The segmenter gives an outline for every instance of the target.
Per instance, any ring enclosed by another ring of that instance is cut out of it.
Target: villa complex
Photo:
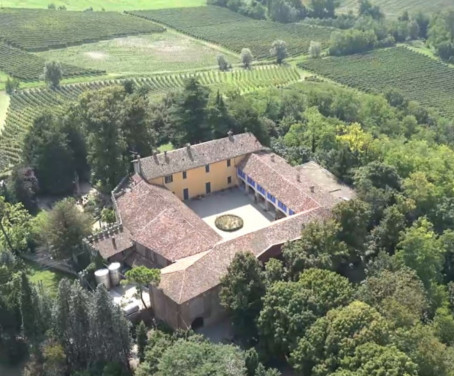
[[[305,224],[311,221],[326,218],[336,203],[354,197],[352,190],[336,181],[330,173],[313,162],[293,168],[280,157],[263,147],[251,133],[235,135],[229,133],[228,137],[142,158],[134,161],[134,175],[121,183],[112,194],[118,222],[115,226],[89,239],[91,245],[106,260],[123,262],[131,266],[143,265],[162,269],[160,286],[150,288],[150,298],[156,316],[174,328],[186,328],[213,323],[225,315],[218,298],[219,284],[236,252],[249,251],[264,262],[280,255],[282,245],[288,241],[298,239]],[[244,221],[244,227],[236,232],[223,232],[214,226],[215,217],[226,213],[240,215]]]

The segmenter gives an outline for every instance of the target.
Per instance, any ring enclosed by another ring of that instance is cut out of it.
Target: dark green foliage
[[[386,345],[389,341],[389,334],[385,319],[373,308],[364,303],[356,301],[345,307],[332,310],[324,317],[317,320],[307,332],[291,355],[291,362],[297,371],[316,376],[326,376],[333,372],[342,364],[342,360],[346,357],[354,355],[358,346],[371,342],[380,345]]]
[[[175,105],[172,111],[172,121],[176,129],[176,133],[175,140],[178,145],[182,146],[186,143],[194,144],[208,140],[210,136],[209,127],[207,120],[207,107],[209,95],[208,89],[202,85],[196,78],[190,78],[185,82],[185,86],[182,92],[177,96]]]
[[[381,346],[374,343],[367,343],[357,347],[354,355],[343,359],[341,369],[332,375],[340,376],[345,375],[342,371],[347,370],[353,371],[356,376],[379,376],[384,374],[393,375],[418,376],[418,366],[404,353],[392,346]]]
[[[54,61],[50,61],[45,63],[43,75],[44,76],[44,80],[48,85],[48,86],[52,88],[56,88],[58,87],[63,76],[63,71],[61,66],[59,62]]]
[[[229,345],[215,345],[208,342],[200,341],[189,341],[181,339],[166,350],[159,361],[159,374],[166,376],[173,376],[177,375],[186,376],[200,376],[212,374],[212,375],[229,376],[243,375],[246,371],[245,366],[244,354],[236,347]]]
[[[304,336],[307,329],[319,318],[325,315],[330,309],[347,304],[353,299],[353,289],[347,279],[333,272],[319,269],[309,269],[302,273],[299,280],[295,282],[276,282],[269,287],[263,301],[263,307],[258,322],[261,344],[265,347],[269,356],[278,358],[288,355],[296,346],[300,338]]]
[[[357,292],[357,296],[360,300],[365,302],[374,307],[396,327],[405,327],[410,328],[421,320],[428,307],[428,303],[424,286],[421,281],[413,270],[406,268],[394,271],[384,269],[367,277]]]
[[[278,64],[282,64],[284,60],[288,57],[287,46],[286,42],[282,40],[277,40],[272,43],[272,45],[270,51],[271,56],[275,57],[277,65]]]
[[[39,184],[34,172],[32,168],[28,167],[23,167],[19,165],[13,169],[9,182],[8,181],[9,191],[13,194],[14,200],[22,203],[26,209],[32,212],[36,211],[37,207],[36,196],[39,190]]]
[[[59,120],[49,112],[47,112],[36,119],[24,141],[23,157],[27,165],[33,168],[37,176],[41,193],[59,194],[71,192],[73,188],[73,182],[75,175],[75,167],[74,154],[69,145],[68,136],[64,131]]]
[[[240,336],[247,340],[256,337],[256,320],[262,307],[262,298],[265,293],[265,285],[264,276],[259,262],[252,253],[246,252],[237,252],[228,269],[227,274],[222,278],[220,295],[221,303],[230,313],[235,332]]]
[[[290,279],[297,280],[301,272],[308,268],[319,268],[335,270],[339,269],[342,263],[348,259],[349,250],[346,243],[339,239],[339,225],[331,220],[326,222],[311,222],[302,230],[301,239],[287,244],[283,247],[283,255]]]
[[[138,353],[140,361],[144,361],[145,352],[145,348],[147,344],[147,329],[143,321],[141,321],[137,327],[136,330],[136,341],[138,348]]]
[[[82,242],[84,238],[91,233],[92,218],[88,215],[82,212],[76,207],[73,199],[68,198],[58,202],[50,212],[48,213],[42,228],[40,229],[42,242],[46,245],[50,246],[50,250],[54,258],[61,259],[72,258],[76,261],[78,255],[84,251]]]
[[[353,54],[367,51],[372,49],[377,41],[376,35],[373,31],[349,30],[344,31],[334,32],[331,36],[331,40],[329,50],[329,54],[336,56]]]

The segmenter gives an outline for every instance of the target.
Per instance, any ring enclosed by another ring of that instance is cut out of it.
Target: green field
[[[394,48],[377,50],[369,53],[340,57],[331,57],[318,60],[309,59],[299,64],[301,68],[311,71],[339,82],[369,92],[383,92],[392,88],[398,89],[407,99],[418,101],[424,106],[433,108],[445,115],[454,118],[454,69],[440,62],[421,54],[411,51],[403,46]]]
[[[46,60],[40,57],[24,51],[9,46],[0,42],[0,70],[6,73],[10,76],[15,77],[24,81],[37,81],[43,73],[43,71]],[[86,69],[67,64],[63,64],[62,69],[64,77],[89,76],[98,75],[104,73],[103,71],[94,69]]]
[[[311,40],[318,41],[326,46],[332,32],[336,29],[302,24],[284,24],[260,20],[255,20],[241,15],[224,8],[212,6],[203,7],[138,11],[127,12],[134,15],[161,23],[193,37],[220,45],[239,54],[242,48],[250,48],[256,58],[262,59],[271,57],[269,51],[273,41],[277,39],[285,40],[290,55],[306,54]]]
[[[69,46],[122,36],[148,33],[161,32],[165,30],[153,23],[115,12],[74,12],[68,11],[17,9],[1,9],[0,14],[0,40],[15,47],[30,51],[41,51],[53,48],[61,48]]]
[[[111,74],[133,74],[137,75],[161,72],[170,72],[187,70],[213,66],[217,65],[216,57],[220,52],[188,37],[179,34],[166,32],[148,35],[133,36],[66,48],[66,49],[46,51],[36,54],[45,60],[57,60],[63,63],[80,66],[87,69],[104,70]],[[228,58],[231,63],[237,63],[240,59],[229,56]]]
[[[371,2],[375,5],[379,5],[382,11],[390,18],[398,18],[406,9],[411,14],[421,11],[425,13],[432,13],[454,6],[454,2],[451,0],[429,0],[431,1],[423,0],[374,0]],[[351,10],[356,13],[358,9],[358,0],[341,0],[341,7],[338,11],[346,13]]]
[[[122,83],[121,79],[104,81],[81,83],[62,86],[55,90],[44,88],[31,89],[18,92],[11,97],[11,101],[3,131],[0,136],[0,174],[4,173],[14,164],[20,162],[23,138],[36,117],[44,110],[50,109],[57,114],[62,112],[61,106],[76,100],[83,92]],[[160,75],[133,79],[137,86],[145,86],[155,93],[163,93],[182,88],[186,78],[197,76],[202,84],[216,90],[225,91],[238,90],[241,94],[272,86],[280,86],[290,84],[300,80],[301,76],[298,70],[289,66],[264,65],[258,66],[251,70],[238,69],[228,72],[221,72],[217,69],[203,72]]]
[[[91,7],[95,10],[101,10],[103,7],[105,10],[118,11],[137,9],[155,9],[181,7],[202,6],[206,4],[206,0],[104,0],[101,2],[98,0],[57,0],[53,1],[49,0],[1,0],[1,7],[30,8],[47,8],[50,3],[52,3],[57,6],[55,7],[64,6],[69,10],[84,10]]]
[[[66,278],[72,279],[72,277],[67,275],[63,273],[56,272],[49,270],[45,270],[41,268],[37,265],[28,261],[26,264],[27,266],[28,275],[30,282],[38,286],[42,286],[44,290],[48,292],[52,297],[56,296],[58,289],[58,285],[61,279]]]

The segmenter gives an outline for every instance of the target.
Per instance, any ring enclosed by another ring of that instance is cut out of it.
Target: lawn
[[[29,8],[47,8],[50,3],[54,4],[58,7],[64,5],[69,10],[84,10],[91,7],[95,10],[100,10],[103,8],[106,10],[119,11],[137,9],[154,9],[182,7],[202,6],[206,4],[206,0],[104,0],[102,1],[96,0],[24,0],[2,0],[1,3],[3,7]]]
[[[423,0],[373,0],[372,3],[379,6],[386,15],[391,18],[398,18],[406,9],[411,13],[415,13],[420,10],[425,13],[433,13],[454,5],[453,0],[429,0],[431,1]],[[358,9],[358,0],[341,0],[341,5],[340,12],[347,13],[351,10],[356,13]]]
[[[51,50],[36,54],[44,60],[57,60],[63,63],[77,66],[92,70],[103,70],[113,74],[146,74],[160,72],[173,72],[213,66],[217,65],[216,58],[218,51],[188,37],[180,34],[165,32],[167,33],[150,34],[120,38],[56,50]],[[237,63],[240,59],[229,56],[228,58],[231,63]]]
[[[42,285],[45,291],[47,291],[52,297],[56,296],[58,289],[58,285],[61,279],[66,278],[72,279],[73,277],[67,275],[63,273],[60,273],[49,270],[45,270],[41,268],[37,265],[31,262],[27,262],[28,275],[30,282],[36,285]]]

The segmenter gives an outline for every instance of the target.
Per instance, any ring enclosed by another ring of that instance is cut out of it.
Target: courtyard
[[[252,195],[248,195],[239,188],[234,188],[223,191],[214,193],[209,196],[199,199],[195,199],[185,202],[188,206],[224,239],[228,240],[248,233],[256,231],[268,226],[274,219],[274,214],[265,212],[262,206],[255,204]],[[232,214],[243,218],[244,226],[240,229],[233,232],[226,232],[219,229],[215,226],[215,222],[216,218],[224,214]]]

